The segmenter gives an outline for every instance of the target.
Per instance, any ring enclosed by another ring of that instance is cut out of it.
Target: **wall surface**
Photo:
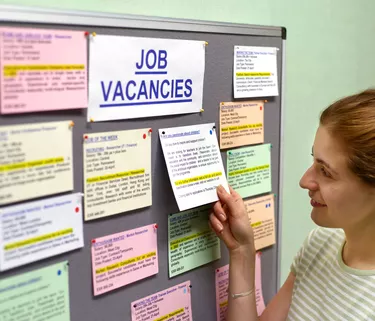
[[[300,177],[312,161],[310,154],[320,111],[335,99],[372,86],[375,82],[375,42],[372,43],[375,30],[375,21],[372,16],[375,9],[375,0],[318,0],[314,1],[302,0],[265,0],[261,1],[249,0],[108,0],[63,0],[54,5],[52,0],[0,0],[0,4],[8,4],[106,12],[219,21],[254,24],[284,26],[288,29],[287,50],[285,141],[283,198],[282,245],[282,279],[287,276],[292,259],[307,234],[314,226],[310,219],[310,207],[307,192],[300,189],[298,184]]]

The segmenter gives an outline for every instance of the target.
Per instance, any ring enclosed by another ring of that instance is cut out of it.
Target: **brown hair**
[[[326,127],[333,136],[341,141],[347,150],[348,154],[348,166],[359,178],[370,185],[375,186],[375,89],[369,89],[364,91],[341,99],[335,102],[323,111],[320,118],[320,124]]]

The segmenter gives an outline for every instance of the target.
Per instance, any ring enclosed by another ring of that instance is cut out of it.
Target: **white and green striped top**
[[[327,320],[344,321],[375,320],[375,270],[367,271],[359,270],[348,267],[342,260],[342,250],[345,239],[344,231],[337,229],[316,228],[312,231],[297,254],[291,267],[291,271],[296,277],[292,297],[292,301],[287,320],[291,321],[300,320]]]

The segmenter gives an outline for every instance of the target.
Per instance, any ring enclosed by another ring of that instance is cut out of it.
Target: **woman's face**
[[[317,131],[313,147],[313,164],[305,173],[300,181],[300,186],[308,191],[313,209],[311,213],[312,220],[319,226],[334,228],[352,229],[374,221],[375,215],[375,188],[369,186],[361,181],[353,172],[349,170],[347,163],[347,154],[339,141],[333,138],[324,126],[320,126]]]

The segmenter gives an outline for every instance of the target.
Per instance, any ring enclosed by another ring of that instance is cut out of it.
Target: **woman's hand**
[[[213,213],[210,214],[209,220],[211,227],[219,238],[223,240],[230,252],[236,252],[245,249],[246,251],[250,250],[255,252],[253,231],[251,227],[246,209],[243,201],[239,194],[230,187],[230,194],[220,185],[217,189],[217,193],[220,200],[213,205]]]

